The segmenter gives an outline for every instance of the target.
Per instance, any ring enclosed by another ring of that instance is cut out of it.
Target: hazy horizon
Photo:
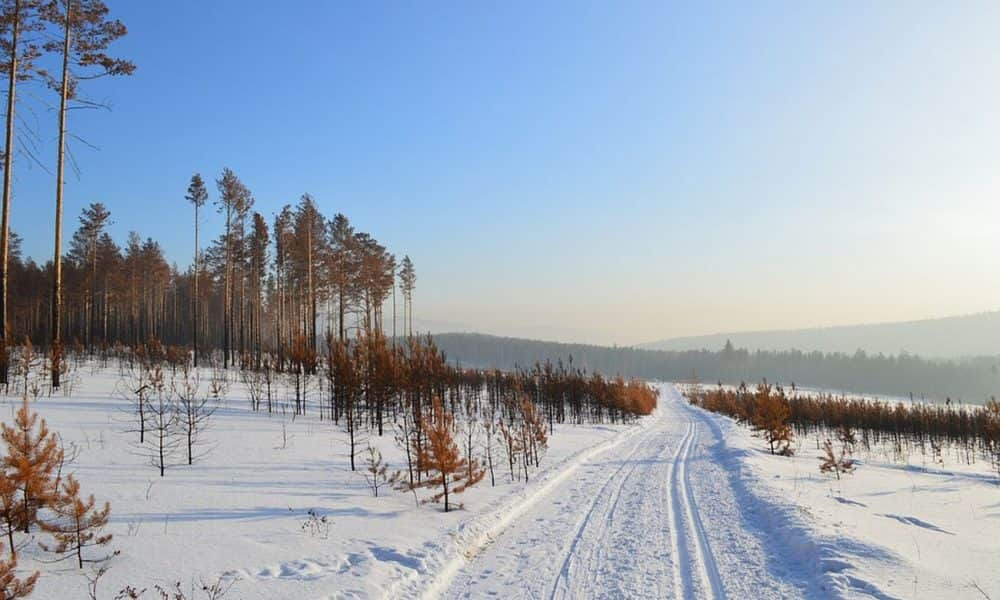
[[[871,322],[855,322],[830,325],[808,325],[797,327],[743,330],[710,331],[648,339],[630,343],[597,341],[570,337],[560,337],[557,328],[542,326],[535,328],[516,326],[508,329],[516,333],[505,332],[505,328],[489,330],[467,326],[454,321],[434,321],[414,317],[415,330],[434,334],[469,333],[555,343],[634,347],[648,349],[694,350],[699,349],[717,350],[722,347],[727,336],[732,336],[735,347],[752,350],[793,350],[835,352],[853,352],[860,349],[868,352],[890,354],[898,354],[902,351],[933,357],[985,356],[1000,353],[1000,342],[995,350],[975,352],[957,353],[924,352],[904,347],[885,348],[880,342],[868,347],[862,344],[832,349],[825,348],[823,344],[781,343],[760,344],[744,340],[744,336],[793,334],[843,330],[859,330],[863,336],[869,329],[908,325],[935,324],[954,321],[972,321],[979,317],[1000,316],[1000,311],[986,310],[963,314],[941,315],[924,318]],[[926,332],[920,339],[929,346],[935,343],[933,336],[927,337]],[[705,341],[708,345],[686,345],[682,343],[690,340]],[[566,334],[572,337],[573,331]]]
[[[992,224],[997,218],[1000,88],[993,81],[1000,53],[1000,7],[982,3],[956,14],[943,4],[804,5],[780,3],[685,5],[642,3],[566,7],[522,3],[491,7],[401,6],[388,15],[374,7],[308,3],[273,12],[224,1],[114,4],[130,32],[116,47],[139,65],[135,77],[92,82],[89,96],[113,100],[114,112],[74,112],[72,131],[101,150],[72,142],[82,173],[68,176],[63,236],[69,239],[82,206],[101,200],[112,212],[111,232],[120,243],[131,229],[160,241],[169,259],[186,268],[192,252],[191,209],[183,198],[191,173],[202,173],[215,200],[214,180],[227,165],[249,186],[265,218],[309,191],[327,216],[338,211],[416,263],[415,317],[471,331],[578,342],[629,345],[686,335],[903,321],[982,312],[996,306],[1000,282],[986,276],[1000,268]],[[54,141],[51,95],[25,87],[21,112],[35,128],[46,170],[18,156],[11,227],[25,238],[24,253],[44,263],[51,253],[52,175],[47,171]],[[203,246],[221,231],[221,216],[205,209],[202,219]],[[277,52],[258,47],[263,37],[281,40]]]

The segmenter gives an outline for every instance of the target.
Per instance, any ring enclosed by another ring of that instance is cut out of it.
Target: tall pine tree
[[[198,367],[199,349],[199,306],[200,302],[199,289],[200,270],[199,265],[199,208],[207,202],[208,192],[199,173],[192,176],[185,199],[194,206],[194,246],[192,316],[193,360],[194,367]]]
[[[54,228],[54,261],[51,309],[52,313],[51,335],[53,363],[51,371],[53,389],[60,386],[62,294],[61,227],[68,110],[73,99],[93,106],[78,96],[78,85],[81,80],[107,76],[131,75],[136,67],[131,61],[110,57],[105,51],[112,42],[126,34],[126,28],[120,21],[108,19],[109,10],[102,0],[49,0],[42,6],[41,15],[61,32],[61,39],[48,42],[44,48],[61,56],[61,76],[49,82],[59,92],[58,136],[56,178],[56,194]]]

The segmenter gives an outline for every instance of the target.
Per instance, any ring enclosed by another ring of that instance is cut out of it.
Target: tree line
[[[399,260],[370,234],[356,230],[342,213],[326,218],[308,193],[294,206],[286,205],[269,221],[253,209],[253,195],[231,170],[226,169],[216,181],[219,194],[215,207],[225,215],[225,230],[204,249],[195,247],[193,265],[184,272],[168,262],[159,243],[132,232],[121,246],[106,231],[112,214],[102,203],[93,203],[82,211],[61,270],[63,308],[60,312],[60,338],[91,353],[119,344],[135,347],[154,338],[164,344],[190,346],[195,366],[206,354],[219,349],[223,366],[260,367],[265,355],[272,355],[282,369],[300,336],[313,352],[323,349],[328,334],[340,341],[364,332],[383,331],[394,338],[405,332],[396,330],[399,311],[412,334],[412,299],[417,277],[410,257]],[[52,262],[41,265],[21,256],[19,239],[14,235],[8,263],[10,298],[7,327],[12,344],[27,338],[37,345],[50,347],[56,331],[49,316],[53,300],[47,291],[54,267]],[[207,202],[208,192],[200,175],[194,175],[185,196],[196,212]],[[392,311],[390,326],[383,314],[387,307]],[[53,369],[53,383],[58,387],[58,367]]]
[[[401,437],[404,453],[415,458],[425,446],[424,423],[436,420],[433,405],[451,415],[459,415],[452,429],[482,426],[497,441],[512,427],[541,427],[552,433],[555,424],[628,423],[655,410],[658,396],[654,388],[637,380],[610,379],[557,363],[538,364],[530,369],[510,372],[464,368],[450,364],[431,338],[413,337],[398,345],[377,331],[341,340],[331,331],[325,339],[326,353],[314,352],[303,333],[293,342],[283,367],[275,355],[265,354],[259,367],[236,371],[251,412],[300,416],[308,414],[342,429],[347,435],[347,454],[351,470],[357,470],[357,461],[369,440],[393,434]],[[130,403],[138,446],[152,444],[147,453],[163,476],[166,465],[163,455],[185,447],[187,464],[193,464],[202,423],[213,416],[205,398],[226,396],[234,374],[222,365],[221,352],[215,352],[208,382],[192,363],[193,354],[183,347],[166,346],[152,339],[135,347],[119,346],[98,357],[107,364],[116,363],[122,376],[118,394]],[[161,421],[162,402],[176,406],[167,413],[178,415],[175,421]],[[407,465],[409,482],[422,479],[414,462]],[[478,458],[478,449],[466,457],[472,465]],[[28,367],[17,364],[17,374]]]
[[[450,497],[488,475],[493,486],[504,471],[511,481],[526,480],[539,463],[555,424],[628,423],[655,410],[658,396],[654,388],[637,380],[609,379],[558,363],[537,364],[530,369],[509,372],[463,368],[451,364],[430,338],[413,337],[398,345],[377,331],[341,340],[333,331],[326,333],[325,353],[314,352],[303,332],[291,346],[283,366],[274,355],[264,354],[260,366],[237,370],[224,368],[220,350],[211,355],[214,369],[193,369],[193,354],[185,347],[165,346],[153,339],[135,347],[119,346],[97,356],[108,366],[115,362],[122,376],[116,392],[128,404],[132,416],[129,431],[138,454],[146,458],[162,477],[171,466],[195,464],[212,445],[204,436],[218,401],[227,395],[236,375],[251,412],[296,419],[308,415],[345,433],[345,453],[351,471],[364,471],[376,496],[381,484],[408,491],[437,486],[441,489],[428,500],[443,499],[447,511]],[[390,474],[376,445],[388,438],[401,450],[407,464]],[[30,367],[17,362],[16,374]],[[83,364],[85,358],[77,357],[68,364]]]
[[[435,334],[436,343],[452,357],[468,365],[509,369],[572,356],[573,364],[589,370],[651,380],[718,382],[737,384],[742,381],[768,381],[864,394],[880,394],[931,400],[961,399],[972,403],[983,403],[1000,391],[1000,357],[981,357],[951,360],[935,360],[904,353],[897,355],[870,354],[860,350],[852,354],[798,351],[752,351],[733,347],[731,343],[718,350],[667,351],[549,342],[475,334]]]
[[[944,404],[885,402],[862,398],[851,398],[829,394],[804,394],[794,389],[787,391],[780,386],[773,386],[765,382],[753,387],[742,384],[734,389],[721,386],[696,387],[685,390],[685,395],[692,404],[713,412],[721,413],[750,426],[765,438],[772,449],[789,453],[794,436],[815,436],[819,449],[819,440],[834,437],[852,449],[856,446],[870,453],[880,451],[891,460],[903,461],[915,453],[940,464],[949,451],[959,463],[972,464],[978,459],[985,460],[1000,477],[1000,403],[993,398],[981,406],[971,406],[949,401]]]

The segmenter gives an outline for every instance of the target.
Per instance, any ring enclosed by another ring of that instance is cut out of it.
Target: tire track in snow
[[[675,451],[669,472],[668,489],[666,501],[670,526],[670,538],[675,569],[674,590],[676,598],[685,598],[684,590],[692,588],[688,551],[687,547],[683,540],[685,530],[683,516],[679,509],[680,502],[677,498],[677,487],[675,483],[678,478],[679,465],[691,431],[691,425],[689,424]]]
[[[704,596],[722,600],[726,597],[716,561],[712,553],[689,481],[687,465],[693,455],[692,450],[700,437],[699,429],[694,421],[690,421],[676,453],[670,474],[670,499],[673,530],[672,541],[674,545],[677,571],[675,581],[676,594],[678,598],[687,598],[699,592]],[[697,582],[692,572],[697,569]]]
[[[600,503],[605,497],[609,487],[616,484],[612,493],[614,497],[605,513],[605,517],[599,533],[602,538],[607,535],[609,518],[613,513],[619,501],[626,482],[635,470],[638,464],[634,457],[644,445],[638,441],[617,470],[609,477],[596,495],[576,528],[570,545],[564,554],[560,569],[552,586],[549,596],[550,600],[573,597],[568,586],[570,570],[578,546],[583,538]],[[629,472],[625,477],[620,476],[626,467],[630,467]],[[589,558],[585,564],[591,564]]]
[[[729,490],[729,478],[698,480],[704,463],[714,475],[718,458],[704,443],[710,433],[705,422],[698,419],[671,388],[665,391],[655,419],[642,431],[601,460],[594,456],[576,476],[563,481],[544,502],[537,503],[502,530],[487,548],[463,564],[448,588],[437,588],[441,596],[466,599],[486,597],[561,600],[572,598],[707,598],[721,600],[742,589],[735,597],[756,597],[745,592],[785,588],[769,585],[772,576],[761,568],[767,558],[759,553],[743,553],[756,547],[744,543],[746,535],[738,506],[727,502],[720,507],[713,503],[718,492],[722,499]],[[717,564],[712,545],[717,543],[733,563]],[[721,578],[749,569],[756,575],[733,582]],[[737,532],[720,540],[714,528]],[[699,499],[713,504],[699,506]]]
[[[416,592],[411,594],[428,600],[437,599],[448,592],[460,570],[474,561],[488,548],[500,539],[506,531],[517,523],[540,502],[551,502],[550,496],[559,487],[571,481],[576,472],[592,462],[598,456],[611,452],[632,439],[641,436],[655,421],[646,421],[631,429],[626,430],[614,437],[587,450],[581,451],[566,461],[562,467],[545,478],[539,486],[527,492],[524,498],[494,516],[495,520],[489,525],[461,543],[463,552],[450,556],[440,568],[437,574],[423,588],[422,592]]]
[[[634,459],[636,464],[623,481],[623,487],[597,532],[597,539],[590,544],[586,559],[575,563],[582,566],[585,582],[575,585],[577,598],[588,593],[604,598],[668,597],[672,588],[673,556],[669,540],[669,532],[673,529],[667,514],[668,503],[664,502],[667,464],[675,446],[661,426],[643,442],[643,449],[650,450],[645,455]]]

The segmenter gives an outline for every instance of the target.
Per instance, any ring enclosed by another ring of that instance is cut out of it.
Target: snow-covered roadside
[[[347,469],[346,434],[310,410],[304,417],[250,412],[242,385],[233,383],[207,435],[213,453],[194,467],[173,466],[163,479],[134,449],[126,401],[116,395],[114,370],[85,370],[70,396],[40,397],[33,405],[76,457],[72,465],[86,492],[112,503],[113,548],[122,551],[99,586],[99,598],[109,598],[127,584],[139,587],[214,579],[222,574],[239,579],[230,597],[246,599],[285,598],[477,597],[490,591],[503,595],[512,585],[550,597],[911,598],[1000,596],[1000,554],[992,550],[1000,534],[1000,490],[984,465],[940,470],[871,461],[838,484],[819,472],[815,445],[803,442],[794,458],[769,456],[760,440],[729,419],[687,405],[674,386],[662,385],[660,409],[631,426],[557,426],[542,466],[527,482],[507,483],[502,465],[495,489],[486,480],[457,499],[465,508],[446,514],[434,505],[415,506],[411,495],[392,491],[373,499],[362,476]],[[72,566],[45,564],[25,552],[22,568],[43,570],[36,597],[73,598],[85,596],[86,579]],[[371,440],[396,469],[405,464],[389,432]],[[310,509],[329,518],[329,531],[311,535],[301,527]],[[0,412],[12,414],[19,400],[0,397]]]
[[[583,447],[556,464],[552,465],[538,473],[528,485],[506,497],[499,498],[477,516],[458,525],[448,547],[433,558],[432,578],[416,578],[415,585],[398,590],[412,594],[422,589],[419,595],[429,600],[440,597],[448,588],[460,570],[473,559],[507,527],[547,496],[561,483],[572,477],[583,464],[622,444],[653,423],[658,416],[654,414],[641,419],[633,426],[623,427],[621,431],[605,440],[588,447]]]
[[[673,386],[662,386],[660,406],[648,426],[623,443],[600,454],[560,484],[545,500],[531,507],[462,568],[443,598],[509,597],[567,599],[592,598],[729,598],[780,599],[802,597],[800,582],[771,566],[770,549],[746,523],[738,496],[731,487],[728,475],[716,460],[710,426],[688,408]]]
[[[359,598],[410,597],[435,584],[459,556],[473,551],[506,523],[589,456],[632,435],[643,426],[556,426],[540,470],[531,472],[531,482],[507,483],[505,465],[498,467],[496,488],[485,480],[456,499],[465,508],[444,514],[438,505],[414,505],[413,495],[384,489],[374,499],[361,474],[348,470],[345,433],[328,421],[320,421],[313,406],[304,417],[250,412],[244,387],[234,381],[205,438],[214,448],[201,464],[169,467],[164,478],[134,449],[127,402],[114,393],[118,377],[115,370],[80,369],[71,396],[40,397],[33,406],[76,456],[72,465],[85,491],[112,503],[112,547],[121,552],[99,584],[99,598],[109,598],[126,585],[145,587],[214,580],[222,574],[239,579],[228,597],[246,599],[355,597]],[[21,568],[43,570],[35,598],[86,598],[84,573],[66,564],[46,564],[25,552]],[[371,439],[394,469],[406,467],[389,429],[383,437]],[[329,531],[312,535],[301,528],[310,509],[330,520]],[[0,397],[0,410],[7,420],[20,400]]]
[[[856,472],[839,481],[820,473],[815,440],[802,440],[793,458],[770,456],[759,439],[727,417],[687,407],[714,430],[716,459],[728,472],[747,521],[769,540],[775,562],[786,566],[789,575],[800,580],[810,597],[935,598],[1000,598],[1000,554],[995,547],[1000,536],[1000,488],[985,466],[944,470],[872,461],[860,465]]]

